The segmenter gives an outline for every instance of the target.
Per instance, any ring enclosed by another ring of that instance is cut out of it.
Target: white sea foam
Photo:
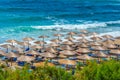
[[[100,27],[104,27],[108,26],[104,23],[100,23],[96,22],[94,23],[90,23],[78,24],[72,25],[72,24],[58,25],[44,26],[32,26],[32,28],[39,29],[44,29],[42,30],[47,29],[69,29],[67,30],[74,29],[81,29],[94,28]]]
[[[106,34],[109,35],[113,35],[111,36],[116,37],[120,36],[120,31],[112,31],[112,32],[100,33],[99,36],[106,35]]]
[[[120,20],[116,21],[109,21],[105,23],[109,24],[120,24]]]
[[[107,27],[108,24],[120,24],[120,20],[116,21],[111,21],[105,22],[101,22],[93,21],[95,22],[91,21],[83,21],[83,23],[79,24],[63,24],[65,23],[61,24],[57,24],[46,26],[32,26],[32,28],[39,29],[44,29],[42,30],[49,29],[53,29],[57,30],[62,29],[69,29],[67,30],[74,29],[82,29],[93,28],[106,27]]]

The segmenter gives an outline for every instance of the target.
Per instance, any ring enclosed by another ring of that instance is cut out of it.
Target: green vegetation
[[[116,61],[112,60],[113,61],[109,61],[103,62],[99,64],[96,64],[98,63],[91,61],[93,62],[89,62],[89,64],[81,69],[80,67],[79,69],[80,65],[77,66],[76,71],[74,75],[72,75],[72,68],[69,72],[62,68],[54,67],[50,67],[48,66],[36,68],[35,70],[31,70],[30,71],[29,66],[25,66],[24,68],[20,70],[21,69],[12,70],[8,68],[4,68],[4,69],[2,68],[3,66],[0,67],[0,80],[120,80],[120,61]]]
[[[80,72],[80,70],[76,70],[76,75],[75,76],[76,80],[120,80],[120,61],[110,60],[112,61],[103,62],[99,64],[98,64],[95,62],[90,62],[88,66],[84,67]]]

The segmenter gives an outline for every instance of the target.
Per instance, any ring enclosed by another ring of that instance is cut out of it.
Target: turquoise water
[[[95,31],[101,34],[102,33],[106,33],[111,34],[116,36],[117,35],[120,33],[120,0],[0,0],[0,44],[8,39],[15,39],[20,40],[24,37],[29,36],[36,38],[41,35],[46,35],[51,36],[50,39],[54,33],[62,33],[64,34],[68,32],[69,31],[74,31],[79,32],[80,29],[87,29],[90,31]]]

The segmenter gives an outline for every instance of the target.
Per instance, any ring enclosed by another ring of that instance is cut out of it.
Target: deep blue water
[[[120,0],[0,0],[0,42],[3,42],[8,39],[20,39],[24,37],[29,36],[37,37],[40,35],[47,35],[52,36],[52,34],[58,32],[58,28],[59,29],[63,29],[59,31],[59,32],[64,33],[72,30],[77,32],[81,29],[87,29],[91,31],[95,31],[101,33],[109,33],[115,35],[112,33],[116,32],[118,34],[120,30]],[[57,28],[57,32],[56,30]]]

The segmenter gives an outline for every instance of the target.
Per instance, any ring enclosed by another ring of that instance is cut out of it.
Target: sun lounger
[[[24,66],[25,64],[25,62],[18,62],[19,67],[20,66]]]

